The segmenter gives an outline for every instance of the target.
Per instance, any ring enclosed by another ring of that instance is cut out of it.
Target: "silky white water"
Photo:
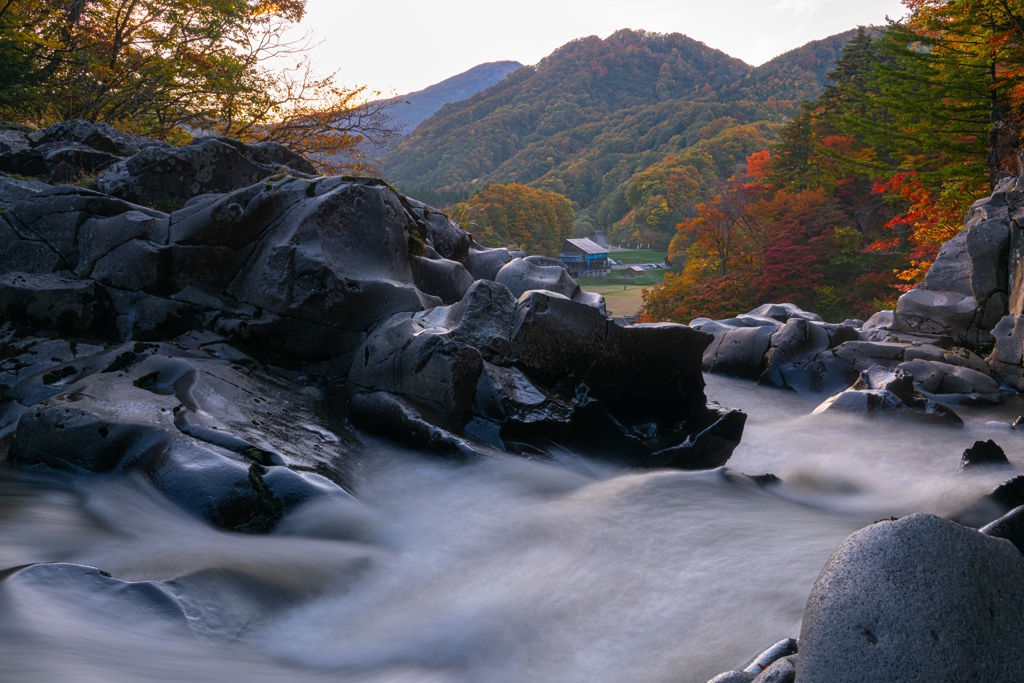
[[[378,444],[369,446],[358,469],[357,500],[323,500],[286,518],[274,534],[260,537],[220,532],[182,512],[136,477],[68,478],[0,472],[0,570],[31,563],[60,561],[92,565],[126,581],[176,581],[204,615],[183,629],[73,590],[0,591],[0,680],[151,681],[318,681],[419,682],[624,681],[702,683],[783,637],[797,637],[806,597],[830,552],[851,532],[878,519],[920,511],[951,515],[1018,471],[1024,460],[1024,434],[984,423],[989,420],[1011,421],[1023,410],[1017,400],[998,410],[959,410],[969,424],[962,430],[891,421],[809,415],[821,397],[805,397],[709,375],[708,397],[749,413],[744,439],[727,467],[733,472],[778,474],[783,483],[763,488],[717,471],[692,473],[672,471],[634,472],[591,463],[569,468],[509,457],[460,466]],[[976,440],[992,438],[1004,448],[1014,468],[967,474],[957,472],[961,452]]]

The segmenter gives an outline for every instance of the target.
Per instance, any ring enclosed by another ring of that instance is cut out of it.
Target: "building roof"
[[[631,272],[637,273],[641,273],[645,272],[644,270],[641,266],[637,265],[631,265],[627,270]]]
[[[586,238],[578,238],[574,239],[567,239],[566,243],[574,246],[587,254],[607,254],[609,249],[601,246],[594,242]]]

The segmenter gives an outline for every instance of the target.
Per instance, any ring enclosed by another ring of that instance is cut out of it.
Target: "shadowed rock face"
[[[0,323],[7,334],[1,366],[0,436],[15,464],[78,473],[138,471],[183,508],[223,528],[266,532],[291,508],[320,495],[345,494],[346,412],[363,428],[459,458],[503,451],[546,457],[567,447],[630,465],[705,468],[723,465],[739,441],[745,415],[706,404],[699,359],[711,337],[681,325],[618,325],[607,318],[601,297],[583,294],[558,261],[483,248],[440,211],[400,195],[380,180],[316,176],[306,161],[279,146],[210,137],[177,149],[74,122],[39,134],[6,128],[0,143],[0,160],[48,153],[44,145],[84,146],[116,160],[95,182],[100,191],[0,177]],[[72,337],[89,345],[42,339],[44,335]],[[169,214],[152,206],[180,206]]]

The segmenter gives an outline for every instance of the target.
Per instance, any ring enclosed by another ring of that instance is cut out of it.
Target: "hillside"
[[[498,61],[481,64],[461,73],[418,91],[399,96],[398,99],[403,100],[407,103],[399,106],[395,111],[395,118],[402,122],[401,134],[407,135],[413,131],[417,125],[431,116],[448,103],[461,101],[499,82],[512,72],[523,67],[521,63],[514,61]]]
[[[816,41],[755,68],[685,36],[622,30],[603,40],[592,36],[567,43],[535,66],[516,71],[505,80],[457,104],[446,105],[385,157],[384,175],[407,188],[470,192],[491,184],[516,182],[563,193],[577,204],[581,234],[592,228],[611,229],[611,240],[633,235],[640,220],[644,239],[666,247],[672,228],[690,205],[718,180],[727,178],[749,154],[763,149],[774,137],[776,128],[796,111],[800,100],[820,94],[828,73],[851,32]],[[671,177],[680,182],[668,188],[660,181]]]

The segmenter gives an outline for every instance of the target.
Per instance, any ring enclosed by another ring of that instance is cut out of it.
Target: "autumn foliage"
[[[679,222],[669,251],[679,270],[644,295],[646,319],[687,321],[697,316],[731,316],[768,301],[791,301],[836,321],[848,316],[862,317],[893,305],[898,294],[919,284],[944,243],[961,231],[965,211],[1001,178],[1019,172],[1024,91],[1024,0],[904,0],[909,16],[880,30],[861,30],[850,41],[829,77],[830,85],[780,130],[773,145],[746,157],[746,185],[735,181],[732,188],[694,204],[694,213]]]
[[[337,155],[355,148],[364,136],[388,136],[392,131],[387,111],[398,102],[376,98],[364,89],[337,87],[334,75],[316,76],[309,56],[310,36],[293,39],[289,30],[303,18],[306,0],[10,0],[0,3],[0,119],[40,126],[67,119],[105,121],[126,131],[172,140],[188,139],[189,133],[217,133],[254,141],[279,141],[328,165],[352,160]]]
[[[557,256],[567,238],[571,237],[574,221],[573,207],[565,197],[556,193],[536,189],[520,184],[492,185],[474,195],[470,200],[455,207],[454,214],[482,245],[492,247],[505,247],[551,257]]]

